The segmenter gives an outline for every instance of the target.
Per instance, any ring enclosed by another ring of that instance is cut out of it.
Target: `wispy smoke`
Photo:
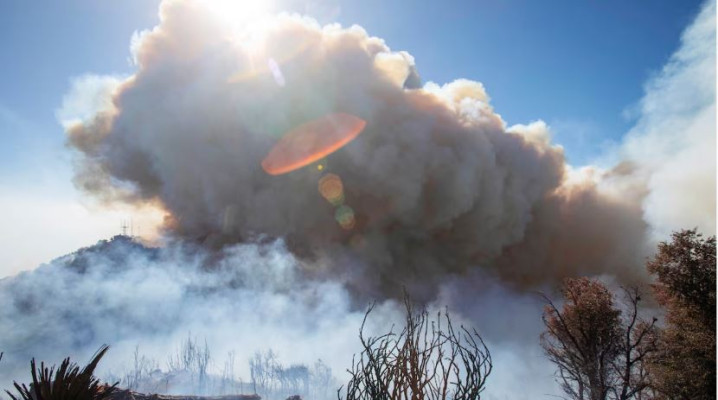
[[[219,376],[229,352],[234,353],[236,377],[244,379],[244,392],[251,392],[250,375],[247,361],[257,352],[273,349],[285,365],[300,363],[311,365],[319,358],[329,366],[340,383],[346,382],[346,370],[351,364],[352,356],[361,350],[357,335],[366,308],[353,308],[351,295],[339,282],[306,278],[298,260],[289,252],[281,241],[227,246],[220,252],[209,252],[200,247],[174,242],[157,249],[147,248],[128,239],[116,239],[60,258],[37,269],[0,281],[0,349],[5,351],[0,370],[0,387],[9,388],[13,380],[27,382],[29,358],[34,357],[55,364],[68,355],[79,361],[87,359],[103,342],[113,345],[100,367],[99,376],[120,376],[133,370],[133,354],[139,345],[140,355],[158,361],[157,367],[167,370],[169,359],[189,336],[207,343],[215,363],[209,365],[208,372]],[[453,315],[454,323],[477,326],[491,347],[496,368],[491,378],[498,383],[489,386],[489,396],[513,393],[509,383],[518,376],[536,375],[542,378],[522,386],[523,393],[552,392],[551,373],[537,346],[533,345],[540,331],[540,304],[537,298],[504,288],[489,276],[474,275],[468,280],[446,281],[432,310],[448,306],[453,310],[464,310]],[[403,321],[402,308],[395,300],[378,302],[367,323],[365,335],[386,334],[391,326]],[[185,395],[198,387],[177,377],[171,386],[157,385],[156,389]],[[520,365],[513,364],[520,353],[527,361]],[[470,300],[458,291],[473,293]],[[499,318],[507,312],[511,312],[511,318]],[[337,385],[328,391],[335,395]]]
[[[240,245],[225,248],[211,272],[203,268],[212,256],[201,249],[175,244],[159,249],[146,248],[125,238],[98,246],[56,260],[33,271],[0,281],[0,348],[6,352],[0,371],[0,386],[9,389],[11,379],[27,380],[30,357],[38,357],[51,363],[70,356],[82,362],[102,343],[112,344],[111,354],[103,361],[102,371],[119,374],[131,368],[130,362],[135,346],[139,345],[142,353],[159,361],[161,368],[188,334],[208,342],[215,359],[221,360],[233,350],[238,357],[237,372],[248,381],[247,360],[256,352],[272,348],[287,363],[312,363],[321,357],[339,374],[350,364],[353,352],[357,350],[356,335],[364,310],[350,311],[348,293],[336,282],[305,281],[298,276],[297,261],[280,242]],[[394,318],[396,308],[390,302],[378,309],[377,318]],[[222,365],[210,365],[210,372],[217,373]]]
[[[674,230],[696,227],[705,234],[715,234],[716,230],[716,2],[706,1],[694,23],[682,35],[681,46],[657,75],[647,83],[645,95],[639,105],[639,117],[635,126],[628,134],[622,149],[623,155],[637,166],[636,174],[646,182],[648,195],[644,203],[645,218],[651,224],[655,238],[663,240]]]

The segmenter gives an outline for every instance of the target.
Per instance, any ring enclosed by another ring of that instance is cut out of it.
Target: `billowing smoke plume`
[[[614,168],[567,167],[560,147],[551,144],[548,128],[542,121],[509,127],[492,108],[482,84],[461,79],[445,85],[422,83],[411,55],[394,51],[359,28],[321,27],[310,19],[284,15],[244,28],[218,21],[198,0],[166,0],[162,5],[159,26],[134,38],[132,48],[138,72],[128,78],[90,78],[75,88],[78,93],[90,88],[94,107],[65,123],[71,147],[77,150],[76,184],[102,201],[159,206],[166,211],[165,246],[152,250],[123,239],[89,249],[0,282],[0,349],[6,353],[0,367],[0,386],[26,377],[29,356],[55,362],[68,355],[85,360],[102,342],[114,345],[104,367],[120,372],[136,347],[162,361],[188,333],[208,342],[216,356],[235,349],[246,380],[246,358],[272,346],[289,363],[323,359],[340,375],[350,364],[367,299],[379,299],[369,331],[382,333],[402,316],[394,298],[403,286],[433,307],[448,306],[460,321],[479,328],[494,356],[495,369],[489,379],[486,399],[531,399],[556,392],[551,368],[537,343],[541,329],[541,300],[525,288],[548,290],[563,275],[605,275],[623,283],[643,278],[643,261],[650,248],[648,233],[697,225],[714,234],[715,198],[692,193],[695,186],[715,192],[715,162],[715,62],[715,2],[708,2],[664,71],[648,85],[639,120]],[[260,166],[264,157],[285,133],[306,122],[337,112],[355,115],[368,123],[358,138],[318,163],[284,175],[270,176]],[[321,179],[331,173],[341,181],[344,205],[351,208],[354,220],[343,226],[336,218],[337,210],[317,188]]]
[[[569,275],[607,273],[630,279],[640,276],[644,223],[641,218],[640,195],[627,199],[599,190],[596,180],[569,177],[561,147],[550,144],[548,128],[541,122],[510,127],[493,110],[482,84],[461,79],[443,86],[430,83],[421,87],[412,56],[404,52],[392,52],[380,39],[369,36],[359,27],[318,26],[315,22],[295,16],[280,16],[239,31],[217,21],[198,1],[167,1],[162,5],[160,26],[140,36],[134,48],[138,71],[115,88],[111,107],[67,128],[71,145],[82,153],[76,179],[79,186],[104,199],[159,203],[168,211],[167,232],[214,246],[251,240],[263,235],[285,238],[291,251],[306,262],[347,278],[347,284],[367,294],[396,293],[403,284],[420,292],[433,287],[449,273],[463,273],[472,267],[494,268],[497,274],[513,284],[533,284]],[[356,140],[328,157],[321,172],[314,165],[282,176],[268,176],[260,166],[262,159],[282,135],[301,123],[335,112],[354,114],[368,122],[365,130]],[[352,208],[356,223],[347,232],[334,220],[334,209],[317,191],[317,181],[327,171],[341,177],[346,204]]]

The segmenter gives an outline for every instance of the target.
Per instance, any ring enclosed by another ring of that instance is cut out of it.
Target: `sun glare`
[[[263,45],[266,31],[270,23],[272,15],[275,11],[275,4],[273,0],[206,0],[202,2],[220,24],[224,25],[226,31],[233,39],[254,56],[262,52]],[[234,81],[240,79],[234,75],[229,81]],[[267,61],[261,61],[262,65]]]
[[[272,11],[273,5],[273,1],[263,0],[206,0],[206,7],[220,20],[235,28],[241,28],[268,17]]]

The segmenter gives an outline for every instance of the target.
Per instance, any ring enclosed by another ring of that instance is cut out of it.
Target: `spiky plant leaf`
[[[12,400],[105,400],[110,398],[116,389],[119,382],[109,385],[104,385],[94,375],[94,371],[100,360],[109,349],[108,345],[103,345],[95,354],[90,362],[81,370],[75,363],[71,363],[69,358],[64,359],[57,370],[53,367],[47,368],[42,361],[39,369],[36,366],[35,358],[31,360],[32,383],[28,386],[14,382],[14,386],[18,393],[18,398],[9,391],[6,391]]]

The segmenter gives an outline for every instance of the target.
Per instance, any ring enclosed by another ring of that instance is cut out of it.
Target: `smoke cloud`
[[[284,14],[239,31],[219,22],[197,1],[168,1],[162,4],[160,26],[140,35],[133,46],[139,70],[114,88],[110,107],[68,127],[69,143],[80,153],[76,183],[102,200],[159,203],[167,212],[166,233],[217,248],[262,236],[285,238],[290,252],[314,266],[346,279],[346,284],[366,296],[394,296],[406,285],[416,295],[430,300],[438,284],[449,274],[462,274],[474,267],[493,269],[506,282],[522,286],[551,282],[568,275],[610,273],[627,280],[639,279],[644,225],[639,197],[626,200],[602,191],[593,179],[571,178],[560,146],[551,144],[547,126],[541,122],[510,127],[494,111],[482,84],[462,79],[442,86],[431,83],[421,86],[416,66],[408,52],[392,52],[382,40],[370,36],[360,27],[321,26],[306,18]],[[269,176],[260,167],[262,159],[285,132],[304,122],[337,112],[353,114],[368,122],[362,135],[327,158],[321,172],[312,166],[282,176]],[[334,208],[317,191],[317,183],[325,172],[340,176],[346,201],[357,222],[347,231],[334,219]]]
[[[0,282],[0,349],[7,353],[0,366],[0,386],[25,377],[30,356],[56,363],[66,355],[84,361],[102,342],[114,345],[102,371],[125,369],[137,344],[149,356],[163,361],[188,334],[207,339],[214,355],[236,350],[240,361],[271,346],[287,363],[325,360],[339,378],[359,348],[356,337],[368,300],[379,300],[368,330],[382,333],[402,316],[395,299],[404,288],[434,309],[448,305],[457,322],[477,326],[493,353],[495,369],[488,381],[487,399],[526,399],[557,392],[549,364],[538,347],[542,303],[532,291],[548,291],[565,276],[600,275],[620,284],[645,281],[644,261],[655,239],[672,229],[699,226],[707,233],[715,233],[715,42],[715,1],[708,2],[682,39],[681,46],[661,73],[648,83],[636,125],[610,168],[567,166],[561,146],[551,143],[550,128],[541,121],[511,127],[494,111],[482,83],[460,79],[444,85],[422,81],[411,54],[390,49],[381,39],[369,36],[361,27],[320,26],[309,18],[283,14],[241,27],[217,19],[199,0],[164,0],[158,27],[133,36],[132,53],[138,71],[129,77],[91,77],[77,81],[60,114],[76,157],[75,184],[102,202],[155,208],[164,212],[161,247],[151,249],[124,239],[98,245]],[[367,122],[358,138],[317,163],[284,175],[270,176],[260,162],[285,133],[302,124],[335,113],[348,113]],[[341,195],[318,188],[322,181],[343,189]],[[341,216],[335,202],[346,206]]]

